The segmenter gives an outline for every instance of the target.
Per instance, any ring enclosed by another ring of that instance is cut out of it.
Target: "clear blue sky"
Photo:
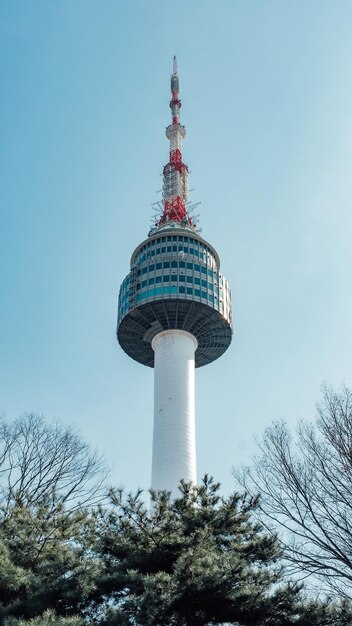
[[[120,283],[128,271],[131,251],[146,236],[163,166],[169,157],[164,130],[169,121],[169,81],[173,54],[178,54],[183,122],[187,129],[183,158],[190,168],[194,202],[199,200],[203,236],[217,248],[233,291],[235,328],[233,345],[219,361],[197,371],[197,440],[199,476],[208,471],[231,490],[231,466],[248,461],[255,448],[253,441],[273,419],[283,417],[293,426],[298,418],[314,416],[322,382],[352,384],[351,284],[352,182],[352,3],[348,0],[273,1],[201,0],[182,1],[2,0],[0,6],[1,134],[0,167],[0,413],[10,420],[30,410],[78,427],[83,437],[100,449],[112,470],[112,480],[129,488],[149,486],[153,411],[153,371],[130,360],[119,348],[115,335],[117,296]]]

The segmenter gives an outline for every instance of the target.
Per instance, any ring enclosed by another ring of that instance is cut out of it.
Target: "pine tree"
[[[226,498],[220,497],[220,485],[206,476],[200,488],[181,483],[180,499],[172,500],[167,492],[151,493],[151,508],[146,507],[141,498],[141,492],[125,497],[122,491],[112,492],[113,511],[102,513],[100,532],[100,548],[104,559],[105,571],[98,584],[99,594],[95,596],[96,606],[106,606],[106,625],[126,624],[164,626],[169,625],[179,626],[229,623],[247,626],[283,626],[296,623],[299,617],[301,602],[299,585],[281,583],[282,572],[279,562],[281,551],[275,538],[265,533],[260,525],[250,518],[258,501],[236,493]]]

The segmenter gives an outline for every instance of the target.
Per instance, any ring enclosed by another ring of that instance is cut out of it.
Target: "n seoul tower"
[[[188,191],[188,168],[182,159],[182,142],[186,134],[185,128],[180,122],[179,80],[175,56],[171,78],[171,123],[166,129],[166,136],[170,143],[169,161],[163,169],[162,202],[160,214],[145,240],[137,246],[131,257],[129,273],[121,285],[119,295],[117,333],[118,341],[125,352],[136,361],[154,369],[154,419],[151,487],[157,490],[166,489],[176,497],[180,480],[196,483],[195,406],[195,368],[207,365],[221,356],[230,345],[232,336],[231,292],[227,281],[220,271],[220,258],[214,247],[202,238],[189,210]]]

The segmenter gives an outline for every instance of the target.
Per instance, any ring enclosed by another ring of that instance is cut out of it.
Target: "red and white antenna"
[[[188,166],[182,162],[182,142],[186,134],[185,127],[181,125],[179,120],[180,114],[181,102],[179,98],[179,79],[177,71],[177,60],[175,55],[173,61],[173,72],[171,76],[171,91],[172,97],[170,104],[172,119],[172,123],[166,128],[166,135],[170,142],[170,152],[169,161],[165,166],[163,170],[163,184],[162,188],[163,206],[163,213],[157,225],[163,225],[169,222],[178,222],[192,226],[192,221],[187,212],[188,188]]]

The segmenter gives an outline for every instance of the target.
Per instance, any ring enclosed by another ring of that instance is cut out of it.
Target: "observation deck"
[[[227,280],[220,272],[220,259],[214,248],[199,235],[193,227],[174,222],[154,228],[147,238],[134,251],[131,258],[131,269],[120,287],[118,310],[117,335],[119,343],[125,352],[135,360],[150,367],[154,367],[154,352],[151,345],[152,339],[159,333],[165,330],[176,329],[187,331],[197,339],[198,347],[195,353],[195,366],[200,367],[214,361],[222,355],[230,345],[232,336],[232,317],[231,292]]]

